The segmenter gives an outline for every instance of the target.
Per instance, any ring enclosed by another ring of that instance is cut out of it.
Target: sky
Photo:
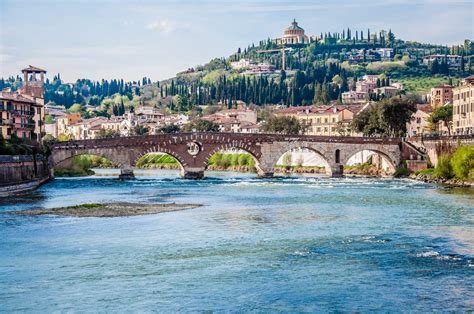
[[[138,80],[145,76],[155,81],[172,77],[178,72],[199,64],[203,64],[216,57],[226,57],[253,42],[281,36],[294,17],[309,35],[331,32],[339,32],[348,27],[354,30],[372,30],[391,29],[398,38],[446,45],[461,44],[466,39],[474,39],[473,0],[318,0],[306,1],[276,0],[269,1],[232,0],[205,0],[201,1],[183,0],[154,1],[148,0],[58,0],[0,0],[0,78],[19,74],[21,69],[30,64],[47,70],[49,78],[59,73],[65,82],[74,82],[77,78]]]

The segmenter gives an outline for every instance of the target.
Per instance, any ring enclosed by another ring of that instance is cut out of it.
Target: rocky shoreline
[[[55,215],[59,216],[82,217],[121,217],[143,215],[156,214],[166,212],[178,211],[195,208],[202,206],[201,204],[183,204],[169,203],[159,204],[137,203],[130,203],[120,202],[122,203],[98,204],[94,203],[90,204],[84,204],[72,206],[47,209],[43,208],[31,209],[32,210],[12,211],[6,213],[8,214],[26,216]]]
[[[441,184],[453,187],[474,188],[474,182],[464,181],[456,179],[435,178],[435,177],[425,174],[420,174],[416,175],[412,174],[409,178],[427,183],[436,184]]]

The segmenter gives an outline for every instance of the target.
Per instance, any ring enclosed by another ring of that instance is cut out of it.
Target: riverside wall
[[[34,189],[51,178],[51,173],[48,158],[42,155],[20,155],[12,156],[0,155],[0,197],[27,191]]]

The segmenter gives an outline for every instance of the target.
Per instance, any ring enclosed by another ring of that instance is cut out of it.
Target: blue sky
[[[152,81],[172,77],[177,72],[196,65],[205,63],[214,57],[228,56],[239,48],[262,39],[280,36],[284,28],[295,18],[308,34],[340,31],[344,28],[378,30],[391,28],[396,36],[404,39],[443,44],[461,44],[465,38],[474,38],[473,0],[397,0],[263,1],[238,0],[230,1],[193,1],[189,0],[149,1],[64,0],[60,1],[44,0],[0,0],[0,76],[17,75],[22,67],[31,64],[47,69],[49,78],[59,72],[65,81],[74,81],[78,78],[102,79],[121,78],[128,80],[137,80],[144,76],[151,77]]]

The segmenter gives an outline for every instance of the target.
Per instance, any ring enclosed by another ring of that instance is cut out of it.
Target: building
[[[273,39],[273,42],[278,45],[295,45],[308,44],[310,43],[310,39],[305,33],[304,29],[300,27],[296,21],[297,20],[294,20],[289,27],[284,30],[284,32],[283,37],[279,38]]]
[[[382,95],[386,98],[390,98],[395,96],[399,94],[400,90],[397,88],[393,86],[385,86],[378,88],[374,89],[374,93],[380,96]]]
[[[284,108],[276,112],[275,115],[280,116],[290,116],[294,117],[303,125],[307,127],[305,134],[309,135],[330,136],[341,136],[345,135],[358,136],[359,134],[354,133],[350,128],[350,124],[357,113],[362,109],[362,105],[346,105],[342,106],[338,105],[329,105],[325,106],[305,106]]]
[[[411,121],[406,124],[407,133],[410,136],[422,135],[427,133],[431,133],[430,127],[429,118],[432,112],[432,106],[429,104],[416,104],[417,109],[415,113],[413,113]]]
[[[260,63],[255,65],[255,64],[250,66],[249,70],[245,71],[244,74],[270,74],[275,72],[276,71],[276,67],[274,65],[266,63]]]
[[[22,96],[27,98],[33,101],[35,103],[32,105],[34,112],[33,120],[35,125],[33,133],[36,140],[40,142],[45,134],[45,121],[44,94],[44,80],[46,71],[34,66],[30,65],[22,71],[24,78],[24,83],[22,87],[19,92]]]
[[[439,106],[443,106],[449,103],[453,103],[453,86],[446,84],[441,84],[432,88],[431,89],[430,97],[431,101],[430,102],[432,107],[435,108]]]
[[[231,68],[236,70],[247,69],[251,67],[254,63],[249,60],[243,58],[238,61],[232,62],[231,63]]]
[[[362,81],[357,81],[356,84],[356,92],[361,92],[370,94],[374,93],[374,90],[377,86],[376,82],[368,81],[364,80]]]
[[[249,108],[244,108],[240,109],[232,109],[224,110],[217,112],[213,114],[202,117],[202,119],[213,122],[218,124],[221,132],[248,133],[256,133],[259,131],[259,127],[256,127],[257,121],[257,112]]]
[[[379,53],[381,60],[386,61],[392,61],[394,57],[394,52],[393,48],[381,48],[377,49],[378,54]]]
[[[453,89],[453,130],[455,134],[474,134],[474,75],[471,75],[462,81],[461,85]]]
[[[35,111],[35,102],[25,97],[18,93],[4,92],[0,92],[0,115],[1,119],[0,123],[1,127],[1,134],[4,139],[11,139],[12,135],[15,135],[19,138],[31,140],[35,130],[35,123],[34,119]]]
[[[30,65],[29,67],[22,70],[24,77],[23,86],[16,92],[4,91],[0,93],[0,112],[2,131],[2,136],[8,140],[14,134],[20,138],[29,140],[40,141],[45,134],[45,128],[44,89],[44,76],[46,71]]]
[[[345,104],[361,104],[367,102],[370,95],[366,92],[349,91],[347,92],[342,93],[342,102]]]
[[[456,70],[460,70],[462,65],[462,57],[457,55],[452,55],[434,54],[436,55],[431,55],[424,57],[423,62],[424,64],[428,65],[432,64],[435,60],[440,64],[444,62],[446,62],[449,68],[452,69]]]
[[[56,119],[57,133],[58,136],[64,134],[62,135],[67,135],[68,133],[68,128],[69,126],[78,122],[82,119],[79,113],[73,113],[62,117],[57,117]]]
[[[140,106],[135,111],[135,115],[138,120],[144,120],[151,119],[156,121],[161,120],[164,116],[164,115],[159,109],[154,107]]]

